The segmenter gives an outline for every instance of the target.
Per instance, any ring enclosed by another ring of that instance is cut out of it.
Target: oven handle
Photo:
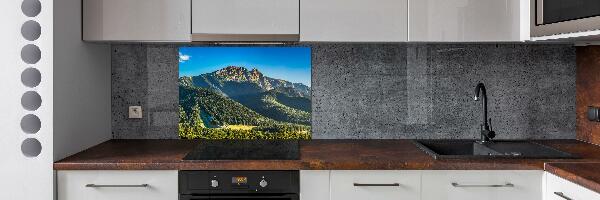
[[[248,199],[284,199],[295,200],[299,200],[298,195],[294,194],[286,194],[284,195],[276,195],[256,196],[252,196],[232,195],[224,195],[212,196],[214,195],[208,196],[204,196],[184,195],[180,195],[180,200],[197,200],[218,199],[241,199],[239,200]]]

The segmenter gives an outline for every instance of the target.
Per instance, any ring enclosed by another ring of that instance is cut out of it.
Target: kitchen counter
[[[582,159],[466,159],[436,160],[419,149],[409,140],[318,140],[304,141],[300,143],[300,160],[221,160],[183,161],[182,158],[197,145],[198,141],[182,140],[111,140],[54,163],[54,170],[402,170],[544,170],[544,163],[571,162],[600,162],[600,147],[595,145],[575,140],[543,140],[538,142],[574,154]]]
[[[564,163],[547,163],[545,166],[545,170],[560,177],[594,191],[600,193],[600,173],[597,172],[600,167],[600,162],[590,163],[582,163],[566,162]]]

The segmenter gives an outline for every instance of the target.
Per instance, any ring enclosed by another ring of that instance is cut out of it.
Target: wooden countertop
[[[600,192],[600,174],[596,172],[600,165],[600,146],[595,145],[575,140],[542,140],[537,142],[574,154],[582,159],[492,159],[464,159],[436,160],[419,149],[409,140],[318,140],[304,141],[300,143],[300,160],[225,160],[183,161],[182,158],[197,145],[197,141],[183,140],[110,140],[103,143],[54,163],[54,170],[542,170],[542,169],[597,192]]]
[[[545,170],[560,177],[582,186],[587,188],[593,191],[600,193],[600,173],[598,173],[598,169],[600,169],[600,162],[588,163],[566,163],[547,163],[545,166]]]
[[[550,160],[530,159],[466,159],[436,160],[419,149],[409,140],[314,140],[300,142],[300,160],[217,160],[195,161],[182,161],[183,157],[196,146],[197,141],[183,140],[110,140],[96,146],[54,163],[54,170],[307,170],[396,170],[401,169],[428,170],[544,170],[544,163],[553,162],[600,162],[600,147],[590,144],[575,140],[545,140],[537,142],[571,153],[583,159],[554,159]]]

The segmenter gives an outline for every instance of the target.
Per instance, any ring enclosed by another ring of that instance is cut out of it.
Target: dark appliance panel
[[[299,171],[179,171],[179,186],[180,200],[220,199],[225,200],[250,199],[298,200],[299,188]]]
[[[537,21],[536,25],[550,24],[555,23],[586,18],[591,17],[600,16],[600,1],[596,0],[536,0],[537,12]]]
[[[299,200],[298,195],[296,194],[284,194],[282,195],[258,196],[202,196],[184,195],[180,195],[180,199],[178,200],[206,200],[210,199],[221,200]]]

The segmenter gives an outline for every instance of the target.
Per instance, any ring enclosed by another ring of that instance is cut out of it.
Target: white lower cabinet
[[[68,171],[57,171],[57,190],[58,200],[178,200],[178,175],[177,171],[171,170],[156,171],[152,170],[134,171],[126,171],[116,170],[112,171],[84,170],[76,170]]]
[[[544,192],[544,200],[600,200],[600,194],[595,192],[576,184],[552,174],[546,172],[546,188]]]
[[[301,170],[300,173],[300,200],[330,200],[330,170]]]
[[[542,187],[543,171],[495,170],[442,170],[438,171],[428,170],[424,170],[422,177],[422,200],[542,200]]]
[[[421,175],[419,171],[406,171],[392,170],[388,171],[380,170],[375,171],[365,170],[354,170],[350,171],[340,170],[333,170],[330,176],[331,200],[416,200],[420,200],[420,179]]]
[[[301,170],[300,175],[300,200],[508,200],[600,200],[600,194],[549,173],[533,170]],[[178,172],[174,170],[143,170],[135,171],[113,170],[66,170],[57,172],[57,194],[58,200],[178,200]]]

